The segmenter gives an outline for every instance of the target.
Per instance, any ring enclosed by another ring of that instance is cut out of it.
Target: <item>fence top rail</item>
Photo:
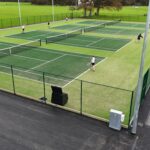
[[[93,84],[101,86],[106,86],[104,87],[112,88],[117,90],[128,91],[126,92],[131,92],[131,93],[135,91],[126,89],[113,86],[102,84],[88,81],[84,80],[80,80],[83,82],[90,83],[88,84]]]
[[[105,87],[114,89],[124,91],[133,93],[135,91],[121,88],[108,85],[97,83],[84,80],[79,79],[75,79],[71,77],[56,75],[57,74],[52,74],[45,72],[42,72],[34,70],[35,72],[34,73],[36,76],[36,71],[38,76],[39,74],[38,73],[41,73],[42,76],[43,73],[47,76],[56,76],[57,78],[60,77],[66,79],[72,79],[76,81],[87,83],[96,85],[100,86],[104,86]],[[18,69],[19,70],[20,68],[20,71],[25,72],[26,72],[26,69],[28,68],[19,67],[6,64],[2,63],[0,63],[0,66],[8,68],[8,67],[12,68],[11,67],[14,69]]]

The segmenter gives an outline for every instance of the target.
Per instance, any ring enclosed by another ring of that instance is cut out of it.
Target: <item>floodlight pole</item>
[[[135,105],[133,117],[133,125],[131,131],[131,133],[136,134],[137,129],[138,117],[139,110],[141,97],[142,88],[143,80],[143,74],[145,59],[146,50],[148,41],[148,33],[150,21],[150,0],[149,1],[148,11],[147,18],[146,28],[145,30],[144,41],[142,51],[141,58],[141,62],[140,66],[139,75],[138,83],[136,93],[135,101]]]
[[[53,22],[55,21],[55,17],[54,4],[54,0],[52,0],[52,10]]]
[[[20,26],[22,26],[22,20],[21,9],[20,4],[20,0],[18,0],[18,4],[19,16],[20,22]]]

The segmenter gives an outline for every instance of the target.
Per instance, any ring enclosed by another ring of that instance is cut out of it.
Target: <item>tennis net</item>
[[[118,23],[122,21],[120,20],[115,20],[105,23],[105,25],[113,25]]]
[[[122,20],[115,20],[113,21],[107,22],[100,24],[88,27],[84,28],[84,32],[88,32],[100,29],[105,27],[106,26],[113,25],[118,23]]]
[[[54,36],[51,36],[46,38],[46,45],[48,43],[52,43],[63,40],[68,38],[77,36],[81,34],[82,34],[82,30],[80,29],[78,30],[77,30],[63,34],[58,35]]]
[[[92,26],[84,28],[84,32],[88,32],[100,29],[100,28],[104,28],[105,27],[105,23],[103,23],[101,24]]]
[[[0,57],[3,57],[18,53],[25,51],[30,50],[33,48],[41,46],[41,40],[34,40],[36,41],[32,41],[24,44],[12,46],[13,47],[5,48],[0,50]]]

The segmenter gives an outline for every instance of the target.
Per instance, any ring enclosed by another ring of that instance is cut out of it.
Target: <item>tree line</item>
[[[85,18],[87,16],[87,12],[89,12],[89,16],[93,16],[92,15],[94,8],[96,8],[95,16],[100,14],[100,9],[105,8],[111,10],[119,10],[125,5],[147,5],[149,0],[54,0],[55,5],[71,5],[70,10],[82,9],[84,10],[84,14]],[[31,2],[32,4],[41,5],[51,5],[52,1],[53,0],[20,0],[20,2]],[[17,0],[0,0],[3,1],[19,1]]]
[[[148,5],[148,0],[120,0],[121,4],[124,5]],[[55,4],[58,5],[76,5],[78,1],[79,0],[54,0]],[[22,2],[30,2],[34,4],[40,4],[44,5],[51,4],[51,0],[20,0]],[[119,1],[117,0],[91,0],[95,3],[99,3],[97,2],[102,3],[107,2],[107,3],[111,2],[110,3],[114,1],[116,4],[116,1]],[[18,0],[0,0],[3,2],[17,2]],[[90,0],[85,0],[88,1],[92,1]]]

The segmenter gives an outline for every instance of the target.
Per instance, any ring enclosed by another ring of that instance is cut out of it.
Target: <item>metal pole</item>
[[[138,83],[137,88],[135,100],[134,116],[133,121],[133,125],[131,131],[131,133],[136,134],[137,129],[138,117],[140,103],[141,95],[143,80],[143,72],[144,68],[145,56],[147,46],[148,38],[149,23],[150,19],[150,0],[149,1],[148,11],[147,18],[146,28],[145,30],[144,41],[142,51],[141,61],[139,75]]]
[[[53,22],[55,21],[55,17],[54,4],[54,0],[52,0],[52,10]]]
[[[20,0],[18,0],[18,4],[19,16],[20,22],[20,26],[22,26],[22,20],[21,9],[20,4]]]
[[[80,91],[81,89],[80,93],[81,91],[80,96],[80,113],[82,116],[82,109],[83,105],[82,107],[83,103],[82,102],[83,98],[82,100],[83,96],[83,81],[81,79],[81,82],[80,89],[81,87]]]
[[[14,94],[16,94],[15,87],[15,82],[14,77],[13,66],[11,64],[11,72],[12,78],[13,90]]]

